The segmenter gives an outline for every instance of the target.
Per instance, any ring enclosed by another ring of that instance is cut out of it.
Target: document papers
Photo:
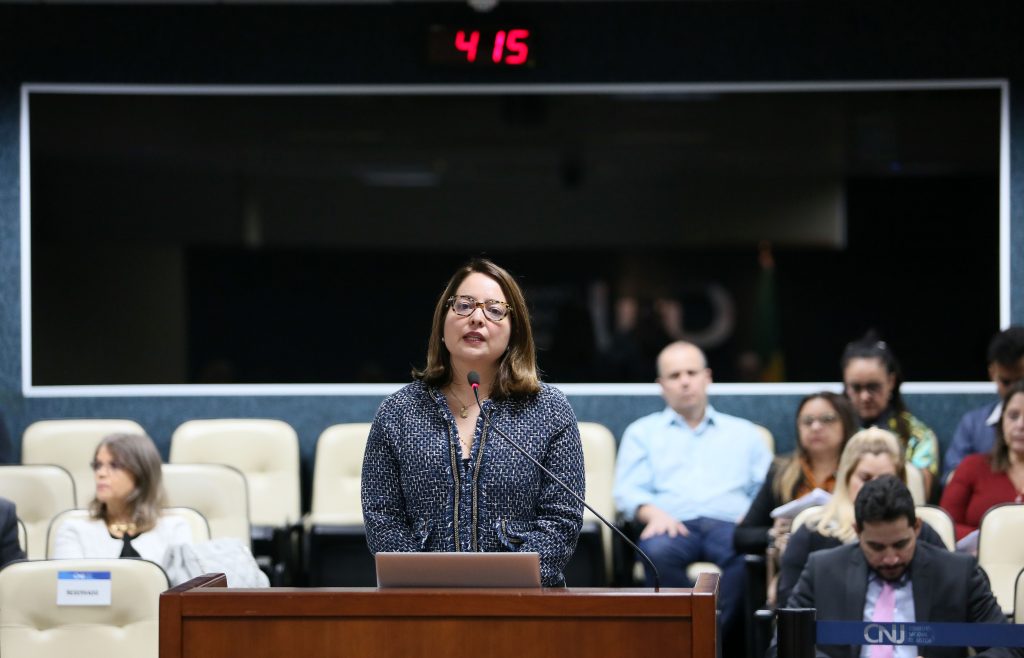
[[[823,505],[831,499],[831,494],[819,488],[816,488],[809,493],[799,498],[778,507],[771,511],[770,516],[773,518],[794,518],[802,511],[810,507]]]

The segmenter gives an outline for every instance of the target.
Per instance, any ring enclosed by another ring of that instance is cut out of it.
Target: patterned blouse
[[[486,429],[482,413],[477,421],[468,468],[462,466],[456,422],[441,391],[415,381],[384,400],[377,413],[368,438],[362,473],[362,504],[369,551],[532,551],[540,554],[541,580],[546,587],[564,583],[562,571],[573,554],[582,525],[582,505],[511,446],[503,437]],[[539,394],[483,403],[493,423],[579,494],[584,495],[584,464],[577,420],[563,393],[543,383]]]
[[[906,447],[905,460],[923,471],[928,470],[934,475],[938,475],[939,459],[939,444],[934,431],[909,412],[905,410],[900,416],[906,420],[910,435]],[[878,424],[898,435],[898,424],[896,416],[888,411],[872,424]]]

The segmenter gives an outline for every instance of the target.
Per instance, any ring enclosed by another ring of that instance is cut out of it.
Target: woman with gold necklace
[[[479,396],[493,423],[583,497],[584,485],[582,449],[576,418],[563,393],[539,381],[534,345],[525,298],[510,273],[487,260],[474,260],[456,271],[436,303],[425,368],[413,371],[414,381],[386,399],[378,411],[368,438],[362,473],[362,506],[370,551],[466,551],[479,552],[524,551],[540,553],[542,583],[547,587],[564,584],[562,571],[574,551],[582,523],[582,506],[486,424],[467,379],[469,372],[479,373]]]
[[[193,543],[191,529],[184,519],[159,515],[165,501],[160,456],[152,440],[142,434],[114,434],[104,438],[97,447],[92,464],[96,486],[96,495],[90,506],[90,519],[71,519],[61,524],[57,532],[53,558],[92,558],[133,557],[146,559],[162,565],[166,551],[170,546]]]

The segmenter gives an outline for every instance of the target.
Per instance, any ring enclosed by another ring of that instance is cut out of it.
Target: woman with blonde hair
[[[840,458],[834,491],[828,503],[815,513],[791,536],[782,557],[777,601],[784,606],[797,582],[810,553],[856,541],[854,502],[864,483],[883,475],[895,475],[906,483],[906,473],[899,440],[892,432],[875,427],[858,431],[848,442]],[[944,547],[942,540],[935,531],[923,522],[920,540]]]
[[[113,434],[101,439],[91,464],[95,475],[96,495],[89,507],[90,519],[70,519],[61,524],[56,534],[53,558],[93,558],[136,557],[162,564],[167,549],[172,546],[193,543],[191,529],[185,519],[160,515],[165,503],[165,495],[162,483],[161,458],[151,438],[138,434]]]

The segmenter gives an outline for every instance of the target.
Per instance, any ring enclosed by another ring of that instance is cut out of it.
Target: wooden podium
[[[192,580],[160,595],[160,658],[259,658],[272,656],[384,658],[493,656],[498,657],[553,656],[560,658],[607,656],[649,658],[656,655],[702,658],[715,658],[717,574],[701,574],[694,589],[666,589],[656,594],[649,589],[454,589],[278,588],[254,590],[226,589],[224,575],[210,574]]]

